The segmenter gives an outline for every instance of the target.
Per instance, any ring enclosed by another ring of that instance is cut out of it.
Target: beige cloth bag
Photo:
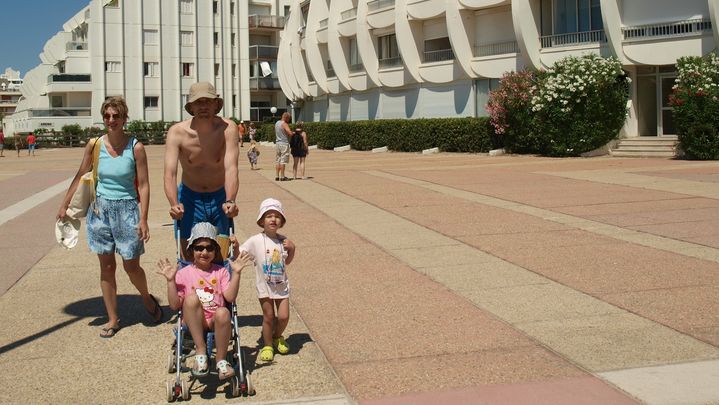
[[[90,205],[94,201],[96,193],[96,188],[98,164],[100,147],[97,147],[97,143],[100,138],[94,138],[93,149],[93,158],[91,170],[86,173],[81,177],[77,188],[66,211],[66,215],[74,219],[79,219],[86,216]]]

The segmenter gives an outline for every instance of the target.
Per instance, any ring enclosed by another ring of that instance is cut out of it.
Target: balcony
[[[359,63],[350,64],[348,67],[350,72],[359,72],[364,71],[364,67],[363,63],[359,62]]]
[[[250,15],[248,18],[249,29],[267,28],[268,29],[283,29],[285,24],[285,16],[265,15]]]
[[[256,91],[259,90],[280,90],[281,88],[279,83],[279,79],[275,77],[250,77],[250,90]]]
[[[88,43],[86,42],[77,42],[71,41],[66,43],[66,51],[75,50],[88,50]]]
[[[518,45],[516,41],[509,41],[505,42],[479,45],[474,47],[474,57],[481,57],[498,55],[514,53],[518,53]]]
[[[389,68],[403,66],[401,55],[396,57],[385,58],[379,59],[379,68]]]
[[[29,110],[31,117],[74,117],[89,116],[91,115],[91,111],[90,107],[85,108],[81,107],[71,108],[66,108],[35,109]]]
[[[712,22],[708,19],[694,19],[682,21],[659,24],[649,24],[645,25],[622,27],[623,38],[625,42],[645,41],[650,40],[678,38],[697,36],[708,34],[712,34]]]
[[[596,43],[603,43],[607,41],[604,30],[597,30],[595,31],[588,31],[542,36],[540,38],[542,48],[547,48],[571,46]]]
[[[424,51],[424,58],[423,62],[426,63],[445,61],[450,60],[454,60],[455,56],[452,49],[442,49],[444,50]]]
[[[264,60],[276,60],[278,53],[278,46],[260,45],[251,45],[249,48],[249,60],[257,60],[259,59]]]
[[[48,84],[52,83],[63,82],[91,82],[91,74],[52,74],[48,76]]]
[[[326,29],[328,25],[328,18],[327,18],[320,20],[318,24],[319,24],[319,29]]]
[[[371,12],[390,7],[394,7],[395,3],[395,0],[374,0],[367,3],[368,11],[369,12]]]
[[[341,21],[355,19],[357,14],[357,10],[356,8],[352,8],[341,12]]]

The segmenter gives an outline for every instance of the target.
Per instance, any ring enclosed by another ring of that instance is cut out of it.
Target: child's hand
[[[165,258],[157,261],[157,266],[159,271],[155,272],[165,277],[169,281],[174,281],[177,270],[177,266],[172,264],[169,259]]]
[[[238,252],[240,244],[235,235],[234,234],[229,237],[229,240],[233,247],[233,252]]]
[[[287,254],[294,252],[295,248],[295,247],[294,243],[290,240],[286,238],[282,240],[282,242],[283,248],[289,253]]]
[[[249,264],[253,262],[254,258],[246,251],[241,251],[237,258],[234,260],[230,260],[230,264],[234,274],[240,274],[243,268]]]

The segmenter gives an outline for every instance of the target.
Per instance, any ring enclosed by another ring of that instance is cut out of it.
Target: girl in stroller
[[[226,303],[235,301],[238,291],[241,272],[251,261],[249,254],[243,252],[235,259],[229,261],[232,272],[232,278],[222,265],[223,259],[217,239],[217,229],[210,224],[205,222],[193,226],[188,243],[188,251],[192,253],[193,263],[178,270],[176,265],[166,258],[156,263],[159,269],[157,273],[166,277],[169,305],[174,310],[182,309],[183,320],[189,330],[195,344],[195,360],[192,372],[196,377],[208,374],[208,365],[207,344],[204,339],[205,331],[214,330],[216,343],[216,364],[219,378],[223,380],[233,376],[235,372],[233,367],[226,359],[231,336],[231,314]]]

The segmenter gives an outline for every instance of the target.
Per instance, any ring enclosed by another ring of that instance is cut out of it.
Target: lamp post
[[[277,108],[274,106],[273,105],[270,109],[270,111],[272,114],[272,122],[276,121],[275,120],[275,113],[277,112]]]

